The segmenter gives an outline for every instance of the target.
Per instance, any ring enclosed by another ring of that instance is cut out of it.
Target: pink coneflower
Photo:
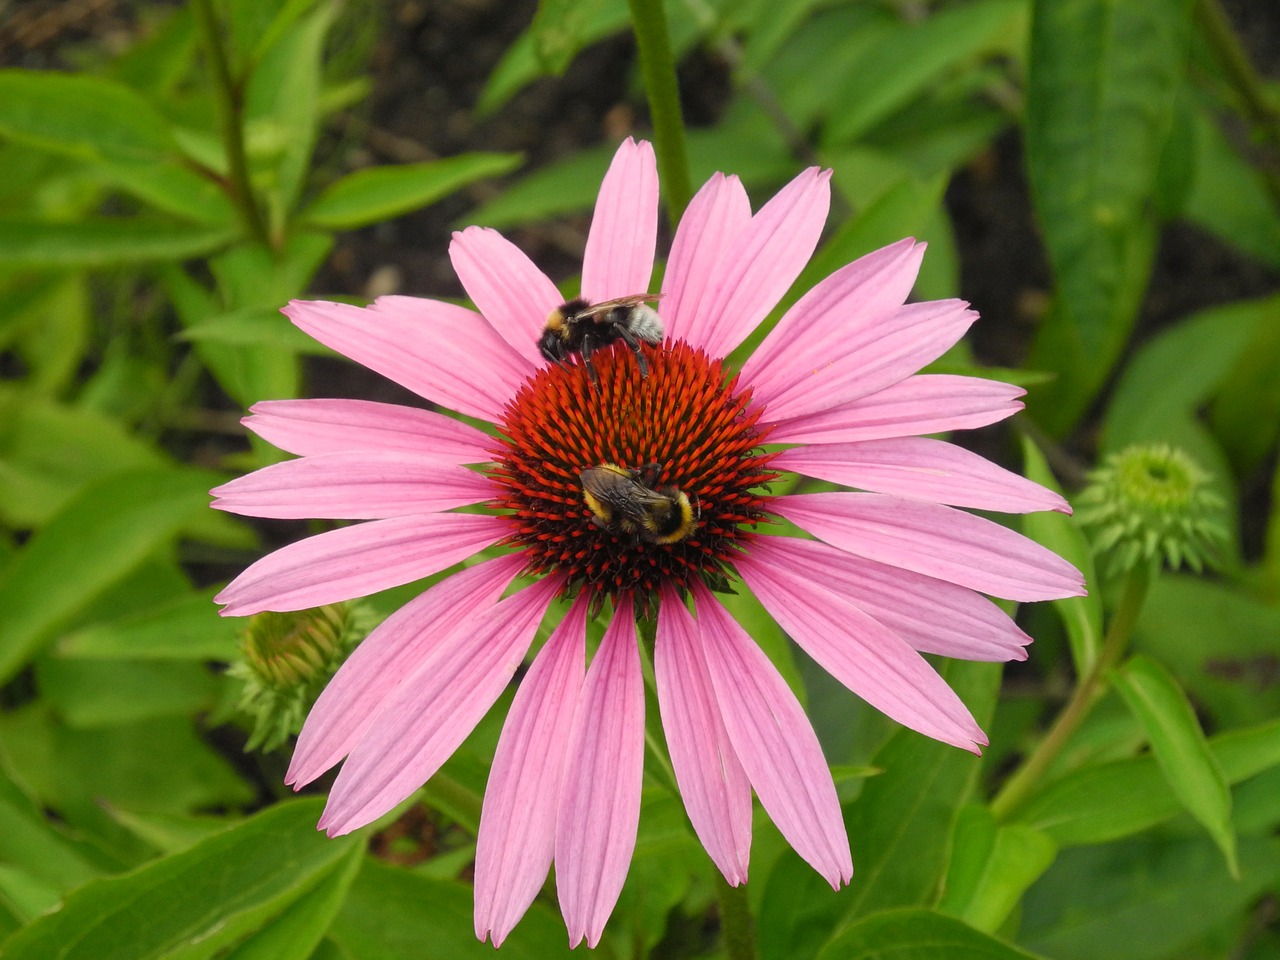
[[[751,590],[787,633],[832,675],[888,716],[931,737],[975,752],[987,741],[971,714],[920,653],[984,660],[1023,659],[1029,638],[982,593],[1026,602],[1083,593],[1080,573],[1052,553],[1004,527],[954,508],[1021,512],[1069,509],[1059,496],[959,448],[918,435],[992,424],[1020,409],[1017,387],[966,377],[916,374],[961,337],[976,316],[961,300],[906,304],[924,249],[907,239],[843,267],[796,302],[739,371],[722,360],[774,309],[815,250],[829,206],[828,172],[807,169],[754,215],[739,180],[717,174],[697,193],[677,229],[657,306],[667,333],[660,344],[637,343],[648,369],[621,339],[593,353],[590,372],[578,356],[548,365],[536,342],[563,295],[529,259],[495,231],[473,227],[456,234],[449,253],[478,312],[435,300],[388,296],[367,307],[295,301],[284,312],[312,337],[440,406],[495,424],[494,437],[439,412],[347,399],[258,403],[245,424],[298,459],[268,467],[216,489],[218,508],[261,517],[366,520],[289,545],[256,562],[218,596],[229,615],[308,608],[372,593],[441,572],[489,548],[507,548],[450,575],[388,618],[357,649],[318,699],[299,737],[287,781],[300,788],[346,757],[320,825],[335,836],[388,812],[436,772],[512,680],[553,600],[566,597],[569,607],[523,678],[502,732],[484,800],[475,870],[477,936],[501,943],[533,900],[553,862],[570,942],[596,944],[623,885],[636,838],[642,777],[644,690],[636,617],[657,618],[653,662],[662,721],[680,791],[696,834],[731,885],[747,880],[752,789],[786,838],[834,887],[850,880],[853,865],[832,778],[810,723],[777,670],[715,596],[726,583]],[[591,304],[648,292],[655,252],[659,193],[652,147],[629,140],[620,147],[601,187],[583,261],[582,298]],[[691,531],[668,543],[587,506],[581,474],[606,464],[651,495],[688,501]],[[764,484],[796,473],[866,490],[774,496]],[[586,619],[612,608],[602,642],[586,667]],[[521,572],[534,582],[502,598]]]

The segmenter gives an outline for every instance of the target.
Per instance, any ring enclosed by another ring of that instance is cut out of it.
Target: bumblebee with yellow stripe
[[[562,363],[572,354],[580,354],[592,382],[597,382],[596,372],[590,361],[594,352],[621,339],[636,356],[642,378],[648,375],[648,365],[640,346],[641,342],[657,345],[664,336],[663,323],[655,310],[647,305],[646,301],[657,300],[662,295],[646,293],[628,296],[593,304],[582,298],[568,301],[551,312],[538,342],[539,351],[544,358],[555,363]]]
[[[650,463],[637,470],[627,469],[610,462],[581,471],[584,501],[592,514],[592,521],[596,526],[608,531],[629,533],[648,543],[663,545],[675,544],[689,537],[698,527],[699,519],[687,495],[677,487],[668,485],[653,489],[652,485],[657,483],[663,468],[661,464]]]

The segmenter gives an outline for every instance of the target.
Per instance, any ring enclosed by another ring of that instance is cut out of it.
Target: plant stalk
[[[272,245],[265,219],[251,187],[243,131],[243,99],[241,86],[232,78],[219,22],[211,0],[193,0],[193,7],[213,79],[229,170],[232,199],[240,213],[246,231],[250,237],[270,249]]]
[[[678,223],[692,195],[692,189],[674,57],[671,49],[663,0],[629,0],[633,24],[653,127],[658,167],[669,218],[673,227]]]
[[[1045,737],[1017,771],[1006,782],[992,802],[991,810],[997,821],[1006,821],[1026,802],[1077,730],[1103,692],[1107,675],[1120,661],[1127,648],[1150,585],[1151,573],[1146,567],[1138,567],[1129,574],[1120,603],[1111,621],[1098,658],[1078,685]]]

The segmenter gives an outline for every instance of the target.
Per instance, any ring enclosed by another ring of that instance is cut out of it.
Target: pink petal
[[[293,301],[282,310],[304,332],[342,354],[430,400],[460,412],[492,421],[499,421],[506,401],[535,368],[514,351],[479,314],[455,305],[427,299],[393,296],[380,298],[369,308],[319,301]]]
[[[750,201],[738,177],[716,173],[695,195],[682,216],[673,240],[663,280],[663,298],[658,307],[669,340],[688,339],[703,306],[703,299],[724,255],[746,229],[751,219]]]
[[[517,247],[495,230],[472,226],[454,234],[449,249],[453,266],[468,295],[485,318],[510,346],[531,364],[542,365],[542,360],[535,344],[550,313],[564,301],[554,283]]]
[[[1021,388],[1001,382],[954,375],[916,375],[870,395],[833,409],[779,422],[769,437],[770,442],[789,443],[838,443],[873,440],[974,428],[987,425],[1009,417],[1024,407],[1017,399],[1026,392]],[[773,421],[766,409],[762,422]]]
[[[728,736],[761,803],[794,850],[836,888],[851,879],[852,867],[847,835],[831,775],[817,739],[802,708],[772,663],[707,589],[696,584],[695,592],[703,653]]]
[[[652,146],[646,141],[635,142],[629,138],[619,146],[600,188],[584,253],[581,290],[585,300],[596,302],[647,292],[651,278],[656,246],[658,206],[658,184],[656,162]]]
[[[297,789],[309,783],[344,757],[367,731],[384,703],[420,665],[468,618],[491,607],[524,566],[521,554],[509,554],[466,568],[443,579],[387,618],[359,644],[316,700],[299,735],[285,781]]]
[[[590,948],[596,945],[621,891],[635,846],[639,819],[644,742],[644,693],[631,599],[627,595],[617,605],[612,620],[591,663],[573,721],[556,829],[555,859],[558,896],[572,947],[585,937]]]
[[[303,456],[364,450],[379,450],[426,454],[458,464],[486,462],[492,458],[493,439],[472,426],[435,412],[401,405],[344,399],[301,399],[259,402],[250,407],[252,415],[241,421],[259,436],[281,449],[293,454]]]
[[[751,786],[732,746],[716,700],[696,623],[674,591],[668,589],[663,593],[657,628],[654,666],[661,717],[680,794],[698,837],[730,886],[747,882],[752,823]]]
[[[998,606],[980,594],[960,586],[849,554],[822,542],[791,537],[773,536],[759,538],[754,545],[762,560],[785,571],[790,577],[811,577],[814,570],[822,570],[823,585],[898,634],[916,650],[961,659],[996,662],[1026,659],[1025,645],[1032,641]]]
[[[771,417],[786,419],[817,413],[857,400],[900,382],[940,356],[960,339],[978,316],[962,300],[947,300],[905,305],[878,319],[869,327],[857,328],[827,346],[825,354],[794,359],[785,373],[791,381],[767,402]]]
[[[1070,507],[1060,495],[967,450],[943,441],[918,437],[908,437],[844,444],[812,445],[788,449],[775,458],[770,466],[875,492],[972,508],[1015,513],[1055,510],[1070,514]]]
[[[752,384],[757,399],[770,405],[782,391],[806,374],[816,364],[831,358],[833,351],[846,351],[855,343],[863,348],[872,338],[875,327],[904,303],[914,284],[926,246],[908,238],[861,257],[822,280],[792,306],[743,365],[742,380]]]
[[[714,276],[702,298],[702,306],[684,333],[690,343],[705,350],[712,357],[724,357],[747,336],[776,305],[806,265],[820,238],[830,203],[829,172],[811,168],[803,172],[771,199],[752,219],[733,246],[719,259]]]
[[[214,598],[225,606],[222,616],[241,616],[268,610],[299,610],[367,595],[435,574],[508,536],[511,527],[499,516],[439,513],[372,521],[319,534],[281,548],[252,564]]]
[[[458,747],[506,687],[516,671],[559,584],[557,578],[547,577],[480,613],[443,638],[385,702],[374,721],[347,758],[335,782],[319,826],[331,836],[343,835],[374,820],[416,791]]]
[[[565,756],[585,669],[585,628],[587,603],[579,599],[554,630],[519,687],[502,730],[485,793],[477,843],[474,882],[476,936],[482,941],[491,935],[494,946],[499,947],[532,902],[546,878],[554,856],[556,821]]]
[[[373,519],[436,512],[490,500],[498,493],[492,481],[482,474],[422,455],[381,451],[361,451],[317,455],[270,465],[211,490],[218,499],[211,506],[232,513],[279,519]]]
[[[820,539],[848,552],[1007,599],[1030,601],[1084,595],[1083,577],[1074,567],[1047,549],[1002,525],[949,507],[877,494],[855,493],[819,493],[777,498],[771,508]]]
[[[986,738],[964,704],[920,654],[888,628],[820,584],[810,567],[798,573],[769,563],[770,552],[762,548],[734,563],[747,585],[788,635],[830,674],[885,715],[931,738],[976,752],[975,744],[986,744]],[[761,538],[765,544],[780,538]]]

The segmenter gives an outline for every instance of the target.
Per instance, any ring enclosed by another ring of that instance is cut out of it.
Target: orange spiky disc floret
[[[514,530],[508,542],[527,551],[530,572],[564,576],[566,596],[585,590],[614,598],[626,591],[647,604],[665,582],[684,589],[699,579],[713,588],[721,585],[737,550],[753,536],[752,528],[765,519],[770,496],[755,489],[778,476],[766,468],[773,455],[759,451],[768,430],[756,426],[760,411],[719,361],[681,341],[654,346],[642,344],[650,374],[642,379],[636,358],[622,342],[594,354],[591,361],[599,381],[593,384],[581,362],[544,367],[521,386],[505,411],[501,428],[505,438],[491,475],[501,489],[494,506],[509,511]],[[676,486],[687,495],[698,522],[689,537],[672,544],[649,543],[637,536],[597,525],[584,501],[580,472],[607,463],[637,470],[651,462],[663,465],[654,487]]]

